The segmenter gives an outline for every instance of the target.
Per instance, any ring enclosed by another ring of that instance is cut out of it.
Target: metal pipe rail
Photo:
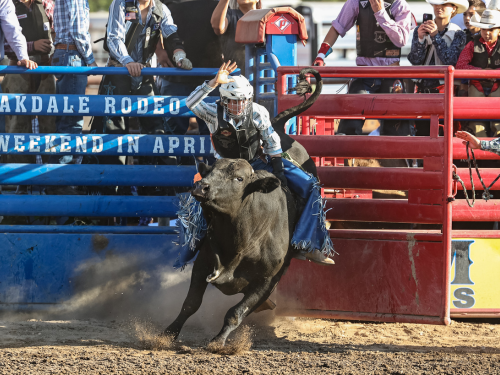
[[[92,217],[176,217],[178,209],[178,200],[176,197],[164,196],[159,197],[155,196],[73,196],[43,195],[39,196],[31,195],[0,195],[0,214],[6,216],[12,215],[33,216],[63,216]]]
[[[130,75],[126,67],[74,67],[52,66],[39,66],[35,69],[31,70],[23,67],[11,66],[0,66],[0,74],[63,74],[86,75]],[[190,70],[185,70],[178,68],[143,68],[141,71],[141,76],[215,76],[219,70],[215,68],[194,68]],[[241,73],[240,69],[236,69],[231,75],[236,75]]]
[[[79,165],[47,164],[40,165],[33,164],[0,164],[0,185],[49,185],[90,186],[157,186],[180,187],[189,187],[193,185],[193,178],[197,172],[195,166],[136,165],[126,166],[90,164]]]

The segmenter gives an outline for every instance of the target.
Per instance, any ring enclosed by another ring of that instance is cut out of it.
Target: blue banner
[[[208,156],[215,153],[209,136],[186,136],[125,134],[127,135],[105,134],[13,134],[5,134],[0,134],[0,154],[58,155],[125,155],[148,156]]]
[[[12,94],[0,94],[0,114],[15,115],[36,115],[69,116],[107,116],[112,117],[117,116],[140,117],[196,117],[185,104],[186,97],[162,96],[121,96],[115,95],[111,96],[101,95],[58,95]],[[214,103],[218,98],[216,97],[208,97],[203,101]]]

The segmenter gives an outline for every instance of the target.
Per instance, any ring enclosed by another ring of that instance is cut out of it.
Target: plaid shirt
[[[78,51],[87,65],[94,63],[94,57],[92,51],[89,29],[89,6],[87,0],[55,0],[54,19],[54,29],[57,34],[53,45],[62,44],[75,45]]]
[[[500,155],[500,138],[496,138],[496,139],[489,141],[480,141],[481,146],[481,150],[489,151],[494,153]]]
[[[126,20],[125,15],[125,0],[114,0],[109,9],[109,13],[107,31],[107,42],[110,54],[114,58],[124,66],[131,62],[141,62],[143,55],[143,47],[145,43],[147,26],[151,26],[150,23],[152,13],[155,8],[155,2],[151,1],[145,24],[143,26],[141,14],[139,12],[139,22],[142,27],[140,35],[130,55],[129,54],[125,45],[125,37],[132,23]],[[160,24],[160,29],[165,39],[177,31],[177,26],[175,25],[169,10],[163,3],[162,8],[164,16]],[[139,4],[136,0],[135,4],[139,10]]]
[[[47,17],[50,24],[51,29],[53,30],[53,20],[54,4],[52,0],[42,0],[42,4],[44,8]],[[34,50],[34,43],[32,40],[31,42],[27,42],[27,46],[28,54],[31,54]],[[7,42],[5,44],[5,53],[9,55],[14,55],[14,52]],[[32,9],[34,1],[31,1],[30,10]]]
[[[206,122],[209,130],[212,134],[216,132],[218,128],[217,104],[213,103],[206,103],[202,100],[209,95],[214,89],[205,82],[202,86],[197,87],[189,96],[186,100],[186,106],[197,116]],[[282,153],[280,138],[273,128],[270,121],[268,111],[262,106],[256,103],[252,103],[253,109],[253,124],[259,131],[263,144],[264,152],[269,155],[276,155]],[[242,120],[235,124],[235,121],[224,113],[224,119],[237,129],[242,125]],[[220,155],[216,154],[216,157],[220,158]]]

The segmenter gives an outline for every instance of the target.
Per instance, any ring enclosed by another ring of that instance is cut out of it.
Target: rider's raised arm
[[[213,133],[217,130],[217,109],[216,104],[212,103],[205,103],[203,100],[215,89],[205,82],[200,86],[199,86],[190,94],[186,100],[186,106],[198,117],[206,122],[210,132]]]

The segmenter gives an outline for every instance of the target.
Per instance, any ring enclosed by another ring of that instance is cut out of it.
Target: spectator
[[[37,63],[33,61],[29,60],[29,56],[27,50],[26,40],[22,33],[22,30],[17,19],[15,12],[15,8],[11,0],[0,0],[0,60],[3,60],[5,52],[4,44],[6,40],[14,52],[18,60],[17,65],[20,66],[24,66],[29,69],[37,69]],[[5,132],[5,116],[0,114],[0,132]],[[0,92],[2,91],[0,85]]]
[[[475,22],[479,20],[481,15],[485,8],[485,4],[480,0],[468,0],[469,8],[463,14],[464,25],[467,27],[464,31],[466,35],[466,45],[473,40],[474,36],[480,33],[480,28],[475,27],[470,24],[471,20]],[[463,97],[468,97],[468,90],[469,80],[465,79],[461,81],[460,90],[459,88],[458,96]]]
[[[356,65],[361,66],[399,66],[401,49],[406,43],[410,32],[412,16],[406,0],[371,0],[367,1],[347,0],[336,20],[333,21],[330,29],[322,44],[314,65],[323,67],[325,56],[329,49],[335,44],[339,35],[343,37],[356,24],[357,26],[357,54]],[[401,86],[399,80],[385,79],[359,78],[352,81],[349,88],[349,94],[388,93],[400,90]],[[381,135],[410,135],[412,130],[409,121],[391,120],[383,120],[381,124]],[[337,132],[349,135],[362,135],[363,120],[341,120]]]
[[[113,75],[105,76],[101,84],[100,95],[133,95],[152,96],[154,83],[153,76],[141,76],[141,70],[146,66],[150,66],[150,61],[156,50],[162,35],[164,44],[171,60],[179,67],[183,69],[192,69],[192,65],[183,48],[183,43],[177,33],[177,28],[167,7],[158,0],[136,0],[132,3],[125,0],[114,0],[110,6],[109,16],[105,44],[105,49],[109,50],[109,66],[128,68],[130,76],[119,76]],[[128,124],[123,117],[118,116],[112,117],[96,117],[94,121],[98,127],[102,124],[104,134],[128,134]],[[165,134],[162,117],[149,118],[145,117],[140,117],[141,132],[148,134]],[[125,164],[126,156],[108,156],[100,158],[102,163],[109,164]]]
[[[488,69],[500,70],[500,43],[498,43],[498,37],[500,33],[500,12],[496,9],[486,9],[483,13],[479,22],[471,22],[472,26],[477,27],[481,29],[480,35],[476,35],[471,42],[467,44],[461,54],[457,63],[457,69],[469,69],[473,70]],[[499,83],[497,79],[491,78],[492,79],[474,80],[470,81],[468,92],[468,97],[500,97]],[[483,121],[469,121],[469,127],[476,136],[481,137],[485,137],[489,136],[496,137],[500,136],[500,122],[496,121],[489,122],[490,134],[488,134],[488,123]]]
[[[471,20],[474,21],[479,21],[481,15],[485,9],[485,4],[480,0],[468,0],[469,7],[463,14],[464,23],[466,27],[464,31],[466,35],[466,44],[473,40],[474,36],[480,33],[480,29],[477,27],[475,27],[470,24]]]
[[[457,14],[462,13],[468,9],[468,4],[466,0],[456,0],[445,2],[447,0],[426,0],[432,5],[434,9],[435,20],[429,20],[423,23],[414,31],[411,50],[408,56],[408,60],[414,65],[456,65],[459,56],[465,45],[466,35],[457,25],[450,23],[450,19]],[[417,82],[417,88],[419,93],[435,93],[444,92],[444,86],[443,82],[435,79],[425,79]]]
[[[171,12],[173,18],[176,22],[179,36],[184,42],[185,52],[189,55],[194,66],[202,68],[219,68],[223,61],[220,40],[211,27],[210,19],[215,8],[219,4],[217,0],[193,0],[191,1],[164,1]],[[169,76],[159,78],[160,95],[187,96],[198,86],[200,79],[209,80],[214,76],[200,77]],[[182,117],[173,117],[168,120],[169,126],[173,133],[181,135],[186,134],[199,134],[210,135],[209,131],[204,121],[195,117],[190,118]],[[162,47],[157,53],[159,64],[165,67],[171,66],[168,55]],[[214,90],[213,96],[218,96],[218,90]]]
[[[235,0],[220,0],[212,15],[211,22],[213,30],[216,34],[221,36],[221,42],[222,46],[223,58],[226,61],[236,62],[242,73],[245,74],[245,44],[235,43],[236,28],[238,20],[245,14],[251,10],[262,9],[261,0],[236,0],[238,5],[238,9],[228,9],[231,1],[234,5]]]
[[[455,0],[451,1],[443,0],[425,0],[433,6],[435,19],[423,22],[414,32],[412,42],[411,50],[408,56],[408,60],[414,65],[424,65],[428,66],[441,65],[456,65],[460,53],[465,46],[466,34],[456,25],[450,22],[451,18],[457,14],[465,12],[468,8],[468,2],[465,0]],[[416,82],[418,93],[444,93],[444,80],[430,79],[421,79]],[[430,136],[430,121],[416,121],[417,136]]]
[[[78,67],[86,66],[97,67],[92,51],[91,41],[89,31],[89,6],[87,0],[55,0],[54,17],[54,29],[56,36],[54,43],[55,51],[52,57],[52,65]],[[63,74],[56,74],[56,94],[85,95],[87,82],[87,75]],[[81,134],[83,126],[83,116],[56,116],[56,133]],[[48,162],[54,164],[70,164],[74,159],[72,155],[51,156]],[[61,188],[47,188],[47,194],[77,194],[73,187],[63,187]]]
[[[35,1],[31,0],[13,0],[16,14],[27,43],[27,49],[30,59],[40,65],[50,65],[49,58],[52,49],[53,31],[53,13],[54,5],[52,0]],[[8,93],[37,94],[56,94],[55,79],[53,75],[35,75],[7,74],[2,82],[2,91]],[[32,121],[36,116],[19,116],[7,116],[6,121],[6,133],[32,133]],[[55,133],[54,116],[38,116],[39,133]],[[35,157],[28,155],[6,155],[6,163],[35,163]],[[9,65],[17,65],[18,59],[14,51],[9,44],[5,42],[5,52],[9,59]],[[19,185],[17,193],[26,192],[26,185],[22,189]]]

